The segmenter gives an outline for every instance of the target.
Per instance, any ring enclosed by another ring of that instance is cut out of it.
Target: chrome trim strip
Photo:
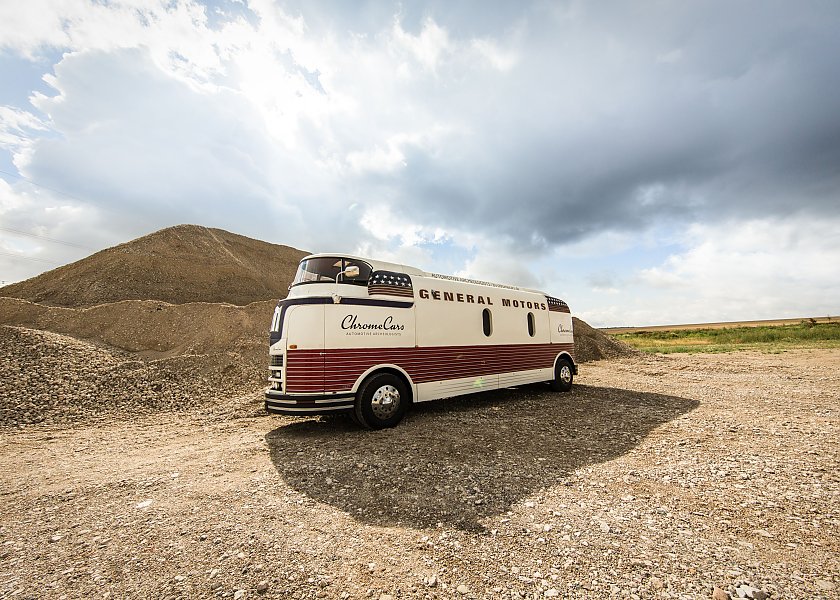
[[[340,410],[353,408],[353,404],[342,405],[326,407],[290,407],[282,406],[272,407],[270,402],[266,404],[269,410],[271,409],[294,412],[318,412]]]

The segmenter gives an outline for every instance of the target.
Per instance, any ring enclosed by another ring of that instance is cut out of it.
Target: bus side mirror
[[[354,278],[359,276],[360,270],[358,266],[354,265],[353,266],[349,266],[343,271],[338,275],[342,275],[348,278]]]

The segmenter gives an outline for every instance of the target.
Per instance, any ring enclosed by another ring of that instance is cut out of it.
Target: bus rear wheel
[[[409,399],[408,391],[403,381],[395,375],[388,373],[380,373],[372,376],[363,382],[357,393],[354,409],[354,415],[361,425],[370,429],[380,429],[394,427],[402,420],[408,407]]]
[[[555,367],[555,377],[551,384],[552,391],[563,392],[568,392],[571,388],[573,383],[574,371],[572,364],[567,358],[559,358]]]

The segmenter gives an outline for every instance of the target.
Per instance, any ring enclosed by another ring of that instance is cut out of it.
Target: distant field
[[[761,321],[734,323],[719,323],[699,325],[665,326],[645,328],[615,328],[603,330],[617,339],[641,351],[655,353],[700,352],[725,352],[752,349],[768,352],[777,352],[794,348],[821,348],[840,347],[840,317],[824,317],[820,319]]]
[[[785,319],[720,322],[693,324],[683,324],[661,325],[638,327],[617,327],[599,328],[603,332],[611,334],[659,331],[695,330],[702,329],[711,329],[789,325],[796,325],[804,322],[823,323],[840,322],[840,316],[827,316],[825,317],[808,317]]]

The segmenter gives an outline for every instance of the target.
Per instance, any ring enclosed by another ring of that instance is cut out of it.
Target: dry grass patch
[[[813,320],[805,320],[796,325],[756,326],[697,329],[693,330],[677,329],[614,334],[613,337],[640,351],[655,353],[705,352],[728,352],[742,350],[757,350],[767,352],[779,352],[796,348],[840,348],[840,322],[817,323]]]

